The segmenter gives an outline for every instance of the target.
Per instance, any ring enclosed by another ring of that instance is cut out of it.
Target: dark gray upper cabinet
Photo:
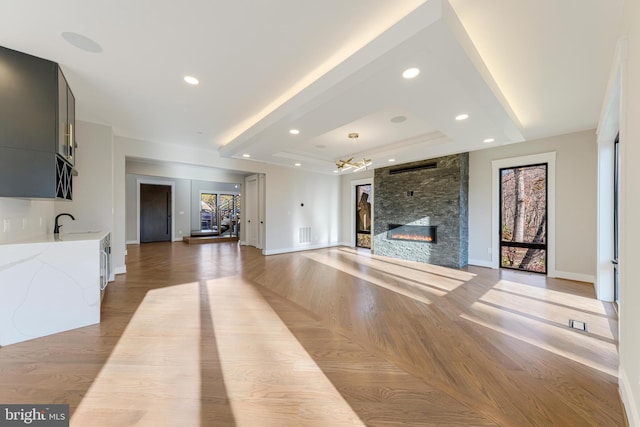
[[[57,124],[58,130],[58,146],[57,153],[59,154],[72,165],[74,165],[75,159],[75,148],[76,143],[74,137],[75,133],[75,98],[62,72],[58,67],[58,120]]]
[[[75,139],[75,99],[59,66],[54,62],[5,48],[0,46],[0,197],[49,198],[71,199],[73,167],[75,162],[75,152],[77,145]]]

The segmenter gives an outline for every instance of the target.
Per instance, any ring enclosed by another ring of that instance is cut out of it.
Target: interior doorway
[[[547,202],[548,196],[547,163],[532,165],[500,168],[500,267],[547,274]]]
[[[143,184],[141,182],[139,195],[140,199],[140,214],[139,218],[140,228],[140,243],[171,241],[172,227],[172,189],[171,185]]]
[[[356,243],[356,247],[371,249],[371,237],[372,215],[372,184],[363,184],[361,185],[356,185],[355,190],[356,199],[355,201],[356,207],[355,228],[356,234],[355,239]]]

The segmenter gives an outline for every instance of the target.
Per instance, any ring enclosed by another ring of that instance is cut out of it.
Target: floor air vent
[[[573,329],[582,330],[580,331],[588,332],[587,326],[586,322],[570,319],[569,322],[569,326]]]

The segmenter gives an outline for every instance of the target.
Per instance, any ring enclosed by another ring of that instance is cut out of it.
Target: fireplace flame
[[[433,242],[433,237],[431,236],[426,236],[414,234],[405,234],[401,233],[395,234],[396,233],[392,234],[392,239],[399,239],[417,241]]]

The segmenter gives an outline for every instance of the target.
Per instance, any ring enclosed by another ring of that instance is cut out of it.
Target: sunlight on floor
[[[200,391],[201,387],[200,356],[200,307],[198,283],[190,283],[155,290],[148,292],[130,321],[106,363],[79,405],[71,420],[74,426],[95,426],[95,415],[101,415],[100,419],[110,419],[110,425],[198,425],[200,418]]]
[[[311,252],[303,255],[305,257],[366,281],[371,284],[381,287],[396,293],[426,304],[431,304],[431,300],[423,293],[427,293],[438,297],[446,295],[446,292],[430,286],[425,283],[415,282],[394,274],[383,271],[377,273],[382,277],[376,277],[358,268],[351,262],[345,262],[330,256],[325,253]],[[417,274],[424,282],[424,273]],[[363,263],[371,268],[365,259]]]
[[[582,297],[575,295],[569,295],[565,293],[544,288],[524,284],[506,280],[500,280],[493,288],[521,295],[567,306],[570,306],[577,310],[586,311],[596,314],[607,315],[603,302],[593,298]]]
[[[555,291],[537,288],[510,282],[500,281],[493,289],[489,291],[479,300],[499,307],[556,325],[567,326],[570,318],[588,323],[589,335],[598,336],[613,342],[616,340],[609,323],[610,319],[604,316],[605,311],[602,302],[574,295],[570,295]],[[597,308],[601,309],[602,315],[593,314]]]
[[[263,425],[267,419],[269,425],[337,425],[362,426],[360,419],[269,305],[255,289],[237,276],[209,282],[205,284],[191,283],[158,289],[148,292],[131,319],[109,358],[72,416],[71,426],[95,426],[95,416],[108,420],[110,426],[127,425],[154,426],[209,426],[214,419],[222,425],[250,426]]]
[[[476,302],[472,304],[471,309],[475,314],[461,314],[460,316],[465,319],[539,348],[556,354],[613,376],[617,376],[617,370],[612,367],[616,365],[618,355],[615,343],[604,341],[595,337],[532,318],[530,314],[526,315],[517,313],[482,302]],[[574,348],[579,348],[582,356],[578,355]],[[532,313],[530,310],[525,313]]]
[[[280,419],[280,425],[364,425],[353,410],[336,389],[276,313],[255,288],[238,277],[208,281],[208,287],[213,325],[224,378],[237,426],[261,426],[268,418],[270,426]]]
[[[340,247],[329,250],[333,253],[350,254],[356,256],[358,261],[364,263],[368,259],[377,261],[378,266],[388,268],[398,267],[398,271],[414,270],[439,276],[445,278],[449,278],[455,280],[451,283],[458,286],[460,282],[466,282],[477,276],[476,274],[462,270],[435,265],[422,262],[410,261],[401,259],[369,254],[352,248]],[[451,291],[454,288],[446,288]]]

